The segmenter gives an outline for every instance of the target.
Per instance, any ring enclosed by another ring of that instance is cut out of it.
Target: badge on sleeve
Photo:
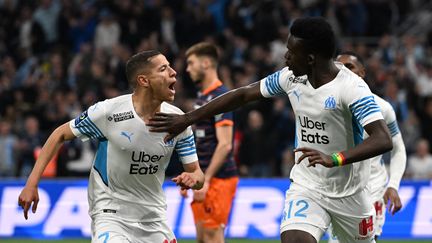
[[[75,119],[75,126],[77,126],[79,124],[88,117],[88,113],[87,110],[83,112],[82,112],[80,116]]]

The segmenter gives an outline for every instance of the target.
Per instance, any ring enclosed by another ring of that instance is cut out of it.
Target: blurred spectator
[[[421,179],[425,180],[428,179],[432,179],[432,156],[429,150],[429,143],[426,139],[422,139],[417,142],[416,150],[415,154],[409,157],[408,161],[408,165],[407,176],[413,179]]]
[[[0,177],[8,177],[15,176],[16,158],[17,155],[16,152],[18,141],[17,137],[12,133],[11,126],[10,122],[6,121],[0,121]]]
[[[44,31],[46,38],[47,44],[55,44],[58,39],[57,24],[59,14],[61,10],[61,5],[60,0],[41,0],[36,10],[33,14],[33,19],[41,26]]]
[[[293,149],[292,147],[287,147],[282,153],[282,157],[281,166],[280,171],[281,169],[281,176],[285,178],[290,178],[290,176],[291,170],[295,163],[295,159]]]
[[[35,150],[41,148],[45,139],[45,138],[39,129],[39,121],[34,116],[30,116],[25,119],[25,126],[19,139],[19,149],[20,151],[18,160],[17,171],[17,176],[21,176],[25,177],[29,175],[34,165],[35,161]]]
[[[104,9],[99,13],[100,21],[96,26],[95,39],[94,44],[95,48],[104,50],[106,52],[111,53],[114,46],[119,42],[120,38],[121,31],[120,26],[112,14],[108,9]]]
[[[240,172],[246,175],[254,177],[267,177],[272,175],[272,165],[269,160],[269,156],[272,154],[268,152],[268,147],[271,146],[268,142],[267,133],[264,127],[264,123],[262,114],[256,110],[251,110],[248,115],[248,122],[240,146],[239,150],[240,168]]]

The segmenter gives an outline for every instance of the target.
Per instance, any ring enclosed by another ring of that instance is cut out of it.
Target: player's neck
[[[213,72],[208,72],[203,80],[202,79],[201,92],[202,92],[206,90],[210,87],[216,82],[220,80],[219,79],[216,71],[211,71]]]
[[[336,66],[333,61],[334,60],[330,60],[327,62],[317,62],[317,63],[315,67],[308,76],[309,81],[314,88],[318,88],[325,84],[330,82],[335,79],[339,71],[340,71]]]
[[[141,119],[143,119],[146,123],[150,120],[148,119],[153,116],[156,112],[160,111],[160,107],[162,102],[159,100],[154,99],[153,96],[144,94],[144,93],[135,91],[132,95],[132,101],[135,111]]]

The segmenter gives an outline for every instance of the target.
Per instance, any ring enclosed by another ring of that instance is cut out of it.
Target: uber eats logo
[[[131,155],[130,174],[138,174],[142,175],[149,174],[155,174],[158,170],[159,165],[154,163],[158,162],[165,156],[163,155],[151,155],[147,153],[144,151],[133,151]]]
[[[326,127],[326,122],[314,121],[306,116],[302,118],[300,115],[298,118],[300,123],[301,129],[301,141],[302,141],[315,144],[329,144],[329,140],[328,136],[320,134],[319,132],[309,131],[313,129],[321,131],[325,131]]]

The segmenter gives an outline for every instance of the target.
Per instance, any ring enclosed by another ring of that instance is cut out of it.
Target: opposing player
[[[224,243],[224,229],[227,223],[238,182],[238,175],[236,165],[232,155],[233,133],[233,116],[232,112],[226,112],[195,123],[195,132],[197,152],[199,159],[199,163],[205,174],[205,182],[202,190],[194,190],[193,201],[191,205],[194,216],[197,234],[197,242],[214,243]],[[186,53],[187,61],[187,71],[191,78],[200,89],[196,103],[196,108],[200,107],[212,99],[228,91],[219,78],[217,72],[218,56],[217,47],[212,44],[203,42],[194,45],[188,49]]]
[[[237,108],[249,102],[266,97],[288,94],[296,117],[296,163],[291,172],[291,185],[286,194],[285,208],[283,213],[281,225],[281,239],[282,243],[306,242],[317,243],[332,222],[336,234],[341,242],[374,242],[374,210],[369,192],[366,187],[369,178],[370,166],[369,158],[376,156],[392,149],[392,144],[389,132],[378,107],[368,86],[364,81],[341,64],[335,64],[333,57],[336,48],[335,37],[331,27],[323,18],[298,18],[292,25],[288,39],[286,56],[286,67],[253,84],[233,90],[215,99],[198,109],[183,115],[156,113],[148,125],[153,126],[152,131],[167,131],[171,134],[165,138],[170,138],[189,125],[201,119]],[[369,137],[363,140],[363,129],[368,133]]]
[[[176,242],[175,236],[166,221],[166,202],[162,187],[167,167],[173,150],[177,151],[185,171],[172,180],[184,189],[189,188],[198,189],[202,188],[204,177],[198,163],[193,134],[189,126],[176,137],[164,142],[166,134],[150,132],[145,124],[155,112],[172,112],[178,114],[182,113],[179,109],[165,102],[173,101],[175,93],[176,72],[170,66],[164,55],[157,51],[145,51],[132,56],[128,61],[126,67],[127,78],[134,89],[133,93],[96,103],[75,119],[58,127],[50,136],[45,144],[29,178],[19,197],[19,204],[24,210],[24,217],[28,219],[28,211],[33,203],[32,210],[35,214],[38,203],[38,185],[41,175],[51,158],[65,141],[78,137],[83,140],[98,139],[99,145],[90,175],[88,191],[89,211],[92,221],[92,242]]]
[[[382,230],[385,220],[386,205],[388,205],[388,211],[394,214],[400,210],[402,206],[398,193],[399,185],[406,167],[406,153],[404,143],[400,132],[398,126],[395,112],[390,103],[374,94],[374,99],[380,108],[388,128],[392,136],[393,148],[391,152],[390,169],[390,177],[388,177],[386,169],[382,159],[382,154],[371,159],[371,172],[369,182],[371,190],[373,204],[375,208],[376,215],[375,240],[382,234]],[[349,52],[339,54],[336,60],[340,62],[353,72],[365,80],[366,72],[362,59],[354,53]],[[337,239],[331,237],[330,242],[337,242]]]

